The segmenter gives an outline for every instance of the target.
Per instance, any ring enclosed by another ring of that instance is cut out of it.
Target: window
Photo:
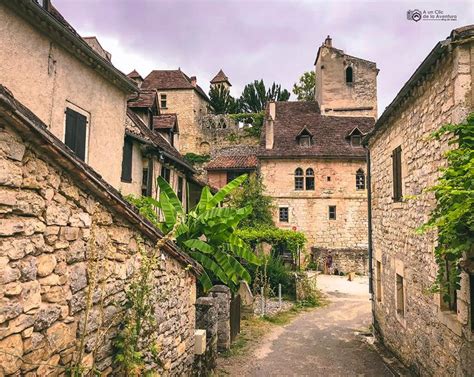
[[[363,170],[362,169],[358,169],[356,173],[356,189],[359,190],[365,190],[365,174]]]
[[[306,190],[314,190],[315,188],[315,183],[314,172],[312,168],[308,168],[306,171],[306,179],[305,177],[306,183]]]
[[[393,150],[392,155],[393,179],[393,200],[397,202],[402,201],[402,173],[401,168],[402,170],[401,163],[401,146],[400,146]]]
[[[85,161],[86,149],[87,121],[87,117],[69,108],[66,108],[65,142],[65,143],[81,160]]]
[[[353,68],[350,66],[346,68],[345,73],[346,84],[352,84],[353,82]]]
[[[376,261],[376,298],[377,302],[381,302],[382,300],[382,291],[381,274],[382,268],[381,263],[380,261]]]
[[[331,177],[329,176],[327,176],[327,181],[330,182],[331,181]]]
[[[289,211],[288,207],[280,207],[279,210],[279,221],[282,222],[289,222]]]
[[[404,284],[404,279],[401,275],[397,274],[396,275],[396,307],[397,313],[400,317],[404,317],[405,315],[405,305]]]
[[[121,180],[124,182],[131,182],[132,180],[132,162],[133,144],[132,140],[128,138],[126,138],[124,142],[123,151],[122,163]]]
[[[161,170],[161,177],[169,183],[170,183],[170,169],[162,165]]]
[[[457,291],[455,287],[453,287],[449,283],[449,288],[445,295],[442,294],[440,305],[441,309],[443,310],[455,312],[457,311]],[[445,282],[451,281],[453,273],[456,273],[453,263],[445,259],[445,267],[444,276]]]
[[[309,135],[301,135],[299,138],[299,145],[302,146],[307,147],[311,146],[311,136]]]
[[[142,172],[142,196],[150,196],[151,194],[151,179],[150,175],[151,171],[147,168],[144,168]]]
[[[303,171],[301,168],[297,168],[295,171],[295,190],[303,190],[304,188],[304,180]]]
[[[160,94],[160,107],[163,108],[167,108],[167,95],[165,94]]]
[[[239,171],[228,171],[227,174],[227,183],[228,183],[237,178],[244,173]]]
[[[336,206],[329,206],[329,219],[331,220],[335,220],[336,218]]]
[[[183,198],[184,182],[183,177],[179,176],[178,177],[178,181],[177,196],[180,201],[183,202]]]
[[[360,146],[361,144],[361,135],[352,135],[351,138],[351,145],[354,146]]]

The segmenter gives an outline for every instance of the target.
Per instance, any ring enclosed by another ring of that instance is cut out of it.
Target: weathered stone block
[[[46,215],[45,213],[46,223],[48,226],[53,225],[67,226],[70,214],[70,210],[67,206],[61,205],[54,203],[49,203],[46,209]]]
[[[0,349],[6,352],[0,352],[0,370],[1,374],[6,375],[13,374],[17,372],[20,368],[22,363],[21,358],[23,355],[23,344],[22,339],[20,334],[15,334],[0,341]]]
[[[50,275],[54,270],[57,264],[56,258],[54,255],[50,254],[44,254],[37,257],[37,273],[39,277],[44,277]]]

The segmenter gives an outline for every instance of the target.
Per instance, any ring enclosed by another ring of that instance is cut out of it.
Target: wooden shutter
[[[402,197],[402,182],[401,159],[401,148],[400,146],[393,150],[392,156],[393,178],[393,201],[401,201]]]
[[[131,182],[132,180],[132,160],[133,144],[132,140],[126,138],[124,142],[123,151],[122,167],[121,180],[125,182]]]
[[[83,115],[71,109],[67,108],[66,111],[66,122],[65,139],[65,143],[80,159],[85,160],[86,141],[87,125],[87,118]]]

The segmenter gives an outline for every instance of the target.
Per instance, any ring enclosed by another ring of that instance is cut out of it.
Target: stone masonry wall
[[[90,367],[94,358],[96,367],[105,375],[116,375],[116,365],[113,359],[113,342],[123,315],[124,292],[137,266],[139,243],[149,251],[154,246],[145,238],[129,223],[106,208],[92,195],[82,189],[71,176],[45,157],[39,155],[9,127],[0,123],[0,349],[9,353],[0,353],[0,375],[46,376],[49,372],[63,376],[77,354],[81,335],[85,333],[83,364]],[[189,371],[193,361],[195,310],[195,276],[182,265],[165,253],[161,253],[155,277],[156,287],[156,326],[161,348],[160,355],[164,368],[156,368],[163,375],[183,375]],[[90,296],[92,302],[85,332],[84,328],[85,311],[88,293],[94,279],[98,281]]]
[[[473,43],[456,47],[433,66],[431,71],[403,105],[387,121],[386,128],[370,140],[372,183],[373,243],[376,296],[374,302],[375,327],[382,340],[401,358],[404,363],[423,376],[472,376],[474,372],[474,344],[469,322],[469,290],[468,273],[462,272],[461,289],[457,293],[457,313],[442,309],[439,295],[429,293],[437,272],[437,267],[433,254],[436,238],[434,234],[418,235],[415,230],[426,221],[436,202],[433,193],[423,191],[435,184],[439,175],[439,167],[445,164],[443,154],[450,148],[445,140],[441,142],[430,139],[430,134],[444,124],[461,122],[472,109],[471,97],[474,49]],[[400,145],[402,150],[402,170],[403,196],[417,196],[399,203],[392,200],[392,167],[391,152]],[[404,279],[402,291],[404,295],[405,314],[397,313],[396,298],[397,294],[396,273]],[[377,266],[382,266],[378,274]]]
[[[273,198],[276,208],[274,216],[275,223],[278,227],[290,229],[294,227],[299,231],[304,232],[308,240],[306,253],[308,256],[312,247],[328,249],[367,249],[367,190],[356,190],[356,173],[359,168],[366,170],[365,161],[335,161],[310,159],[292,160],[260,160],[260,168],[267,194]],[[315,178],[315,190],[309,190],[295,191],[294,186],[294,170],[300,166],[304,171],[310,167],[314,170]],[[278,207],[289,207],[289,223],[279,222],[278,213]],[[328,207],[336,205],[336,220],[329,220],[328,215]]]

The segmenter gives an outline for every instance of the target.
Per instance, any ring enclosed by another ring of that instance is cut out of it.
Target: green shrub
[[[294,299],[296,294],[295,273],[287,266],[283,262],[280,257],[273,257],[267,256],[260,266],[251,265],[247,266],[247,269],[252,278],[253,283],[252,288],[254,294],[260,294],[261,287],[263,286],[265,290],[265,294],[268,296],[278,296],[278,285],[282,284],[282,294],[291,298]]]

